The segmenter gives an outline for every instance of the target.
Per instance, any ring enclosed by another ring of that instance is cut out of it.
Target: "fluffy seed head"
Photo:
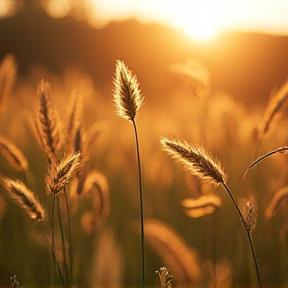
[[[257,211],[257,206],[255,202],[255,199],[251,197],[252,198],[245,198],[241,199],[240,205],[240,209],[243,216],[245,227],[248,231],[251,231],[255,229],[257,222],[258,218]]]
[[[74,172],[77,170],[80,162],[80,156],[81,154],[77,152],[62,159],[58,165],[54,162],[51,163],[48,170],[46,175],[45,180],[46,187],[49,193],[53,194],[57,194],[61,191],[64,186],[68,184],[72,177]]]
[[[10,197],[21,207],[27,212],[31,219],[36,219],[34,220],[42,221],[44,218],[44,210],[39,202],[34,196],[33,192],[28,189],[20,180],[14,180],[4,177],[1,180],[2,185],[7,191]]]
[[[115,73],[113,82],[114,88],[113,101],[116,107],[116,114],[124,118],[125,119],[133,121],[137,116],[144,99],[139,89],[139,84],[137,79],[135,75],[132,75],[131,71],[127,67],[122,60],[116,60],[116,66]]]
[[[161,288],[168,288],[172,287],[171,283],[173,279],[173,275],[170,272],[166,267],[162,267],[159,269],[160,270],[155,272],[158,274]]]
[[[192,145],[185,141],[170,140],[166,138],[161,138],[160,141],[162,145],[164,150],[173,158],[177,161],[182,163],[186,169],[194,175],[211,183],[217,186],[221,183],[225,183],[227,179],[227,176],[221,167],[220,163],[209,154],[204,148],[200,146]]]
[[[56,160],[61,144],[60,130],[59,123],[57,115],[55,111],[52,107],[51,90],[50,84],[43,80],[37,85],[38,102],[38,106],[37,121],[35,122],[34,133],[38,142],[40,146],[45,152],[49,162]]]

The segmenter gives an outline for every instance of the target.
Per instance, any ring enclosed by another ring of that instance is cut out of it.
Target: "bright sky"
[[[288,0],[44,0],[45,8],[50,15],[56,17],[62,17],[70,13],[74,13],[78,18],[79,16],[72,7],[81,3],[83,12],[85,10],[91,24],[99,26],[106,24],[111,20],[117,20],[124,19],[128,17],[135,17],[142,21],[149,22],[159,22],[183,30],[195,38],[207,38],[223,31],[237,30],[281,34],[288,34]],[[6,11],[13,1],[9,0],[0,0],[0,16]]]
[[[97,15],[103,15],[103,20],[124,18],[128,16],[136,16],[145,21],[159,21],[184,30],[194,37],[203,37],[208,36],[220,31],[235,30],[256,31],[261,32],[282,34],[283,33],[288,33],[288,0],[157,0],[127,0],[123,1],[111,0],[94,0],[97,6],[98,11]]]

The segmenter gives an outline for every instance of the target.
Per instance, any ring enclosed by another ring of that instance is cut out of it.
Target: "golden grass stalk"
[[[6,159],[11,166],[12,167],[16,170],[22,172],[20,171],[25,171],[28,167],[28,162],[26,158],[22,152],[11,142],[7,139],[1,136],[0,137],[0,152]]]
[[[139,84],[135,75],[132,75],[131,71],[127,68],[123,61],[117,60],[116,65],[115,73],[113,82],[114,86],[113,101],[116,107],[116,114],[132,122],[134,130],[135,138],[138,169],[139,196],[140,204],[140,212],[141,234],[141,249],[142,271],[142,288],[146,287],[145,286],[145,266],[144,231],[144,220],[143,203],[142,180],[141,168],[140,153],[138,135],[136,123],[136,118],[144,99],[139,89]]]
[[[195,218],[201,217],[205,215],[213,213],[214,211],[222,205],[222,202],[220,198],[216,195],[211,194],[207,194],[199,197],[195,199],[190,198],[188,199],[184,199],[181,203],[181,204],[184,209],[185,214],[190,217]]]
[[[3,187],[7,190],[8,194],[19,206],[25,210],[31,219],[39,221],[43,221],[45,216],[44,210],[40,203],[35,197],[32,191],[31,191],[26,187],[24,183],[19,180],[14,180],[4,177],[1,178],[1,183]]]
[[[94,212],[93,223],[96,229],[101,228],[105,222],[110,213],[110,199],[109,188],[107,180],[105,176],[101,173],[97,171],[91,171],[88,175],[85,181],[83,195],[87,195],[91,197],[93,202]]]
[[[164,150],[173,158],[177,161],[182,163],[186,169],[194,175],[213,184],[217,186],[221,184],[229,196],[232,201],[235,208],[241,220],[246,232],[248,239],[254,262],[259,287],[261,287],[261,279],[259,267],[257,259],[250,232],[251,231],[247,229],[244,217],[235,199],[230,190],[226,184],[227,177],[221,167],[220,163],[216,160],[215,160],[201,147],[187,143],[186,141],[181,141],[170,140],[166,138],[161,138],[160,141],[162,145]]]
[[[288,149],[288,146],[285,146],[278,148],[267,153],[263,155],[257,159],[252,163],[250,164],[243,177],[244,178],[250,169],[254,166],[259,163],[266,158],[274,154],[279,153],[287,153]]]
[[[76,92],[73,96],[71,106],[69,110],[70,110],[67,128],[67,135],[68,141],[71,141],[71,139],[74,139],[75,132],[78,128],[80,125],[82,113],[83,108],[81,95],[77,93],[76,95]]]
[[[53,194],[57,194],[68,184],[71,179],[73,175],[77,170],[80,162],[80,156],[81,154],[79,152],[63,157],[59,163],[58,165],[54,162],[51,163],[48,169],[45,177],[45,181],[46,187],[49,193]]]
[[[38,103],[38,108],[37,119],[35,123],[35,133],[36,139],[38,143],[45,153],[47,157],[49,162],[55,161],[57,158],[59,150],[61,145],[59,127],[59,122],[56,114],[52,107],[51,90],[50,84],[43,80],[37,85]]]
[[[221,183],[225,183],[227,179],[227,176],[221,167],[220,163],[209,154],[203,147],[192,145],[185,141],[170,140],[166,138],[161,138],[160,141],[164,150],[173,158],[177,161],[182,163],[187,170],[194,175],[213,184],[217,186]]]
[[[113,100],[116,107],[116,114],[128,120],[134,120],[137,116],[144,99],[139,89],[139,84],[137,79],[135,75],[132,75],[131,71],[127,67],[122,60],[117,60],[116,63],[115,75],[113,83],[114,85],[114,91]]]
[[[162,259],[164,263],[171,271],[179,285],[184,284],[197,284],[201,279],[201,269],[198,262],[198,258],[195,252],[189,247],[187,245],[182,237],[173,229],[168,225],[164,223],[157,220],[151,219],[145,219],[145,240],[151,247]]]
[[[282,201],[288,197],[288,186],[284,186],[275,193],[272,199],[265,212],[265,217],[269,219],[270,218],[272,217],[276,210],[278,208]]]
[[[16,79],[17,70],[15,61],[14,57],[10,54],[7,54],[3,59],[0,65],[0,112],[1,112],[7,107],[5,107],[7,99],[13,87],[14,83]]]
[[[67,195],[66,190],[66,186],[72,178],[75,173],[79,167],[81,153],[77,152],[78,153],[71,154],[62,158],[59,163],[51,162],[46,174],[45,179],[45,183],[48,193],[53,195],[52,209],[51,216],[52,238],[52,249],[55,250],[55,224],[54,226],[55,218],[55,201],[57,200],[59,225],[60,227],[62,246],[62,252],[64,261],[64,265],[66,277],[66,284],[68,288],[72,280],[73,275],[72,268],[72,243],[70,214]],[[68,267],[68,263],[66,255],[66,243],[65,243],[63,226],[62,222],[61,209],[58,194],[63,190],[64,194],[68,220],[69,252],[70,258],[69,256],[70,263],[69,270]]]
[[[258,134],[260,139],[262,139],[269,130],[273,123],[280,114],[281,110],[286,102],[288,98],[288,81],[285,82],[280,88],[279,90],[273,93],[270,100],[264,115],[263,120],[260,124],[258,128]]]

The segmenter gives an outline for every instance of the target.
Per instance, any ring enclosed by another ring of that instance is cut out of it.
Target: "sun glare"
[[[208,40],[215,37],[221,29],[219,23],[216,23],[211,20],[203,19],[200,18],[188,19],[184,17],[177,19],[174,20],[169,24],[181,30],[190,37],[194,39],[195,40],[203,41]]]
[[[86,19],[93,27],[102,27],[111,21],[123,20],[129,18],[135,18],[143,22],[149,22],[160,23],[183,31],[192,38],[198,40],[205,40],[213,38],[219,33],[227,31],[254,31],[266,33],[288,33],[288,21],[287,15],[282,11],[288,11],[288,4],[287,0],[237,0],[233,1],[229,0],[168,0],[164,1],[146,0],[86,0],[81,2],[81,9],[76,9],[73,1],[69,0],[58,1],[56,0],[49,0],[47,1],[41,0],[47,11],[52,17],[62,17],[70,13],[78,17]],[[4,5],[0,0],[0,10],[7,9],[9,5]],[[10,3],[8,0],[3,3]]]

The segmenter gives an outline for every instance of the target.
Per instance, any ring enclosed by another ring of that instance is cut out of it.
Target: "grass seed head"
[[[49,193],[53,194],[57,194],[61,191],[64,186],[68,184],[71,179],[73,175],[77,170],[80,162],[80,153],[75,153],[73,154],[65,157],[57,164],[53,162],[51,163],[49,167],[46,175],[45,180],[46,187]]]
[[[113,82],[114,88],[113,101],[116,107],[116,114],[124,118],[125,119],[133,121],[137,116],[144,99],[139,89],[139,84],[137,79],[135,75],[132,75],[131,71],[127,67],[122,60],[116,60],[116,66],[115,73]]]
[[[220,163],[209,154],[204,148],[200,146],[192,145],[185,141],[170,140],[166,138],[161,138],[160,141],[164,150],[169,154],[177,161],[182,163],[186,169],[194,175],[213,184],[217,186],[221,183],[225,183],[227,179],[227,176],[221,167]]]
[[[0,137],[0,152],[6,159],[11,166],[12,167],[18,171],[25,171],[28,167],[28,162],[26,158],[22,152],[11,142],[7,139],[1,136]]]
[[[61,142],[60,131],[59,123],[57,115],[55,111],[52,107],[51,90],[50,84],[43,80],[37,85],[38,103],[38,108],[37,119],[35,123],[34,132],[39,145],[45,152],[49,162],[56,160],[61,146]]]
[[[1,181],[2,185],[7,191],[10,197],[21,207],[27,212],[31,219],[36,219],[34,220],[42,221],[44,218],[45,213],[40,203],[35,197],[32,191],[31,191],[19,180],[13,180],[2,176]]]
[[[241,199],[240,205],[240,209],[243,216],[245,227],[247,230],[248,231],[253,231],[255,228],[257,224],[258,217],[257,212],[257,206],[254,198],[250,197],[252,198],[245,198]]]

